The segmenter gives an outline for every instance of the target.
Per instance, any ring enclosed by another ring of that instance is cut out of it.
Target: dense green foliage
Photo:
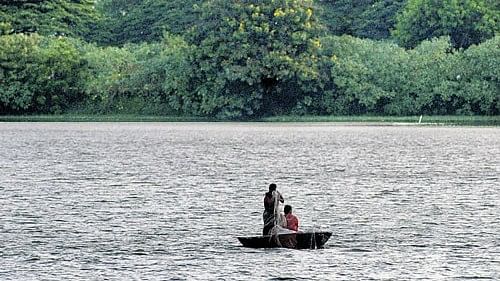
[[[421,41],[430,38],[449,35],[455,48],[466,48],[473,44],[477,44],[491,37],[500,30],[499,22],[500,10],[494,5],[488,1],[482,0],[409,0],[402,13],[398,16],[394,34],[399,43],[403,46],[410,48],[417,46]]]
[[[425,41],[413,50],[406,50],[392,43],[379,42],[344,36],[342,37],[329,37],[324,39],[325,50],[334,60],[332,78],[337,89],[329,102],[325,102],[327,112],[332,114],[369,113],[392,115],[439,114],[498,114],[500,110],[500,84],[499,77],[500,55],[500,37],[498,36],[478,46],[470,48],[464,52],[450,53],[451,46],[447,38],[430,41]]]
[[[341,34],[355,35],[356,29],[354,22],[358,16],[359,16],[372,4],[373,0],[322,0],[317,2],[317,5],[320,9],[320,16],[329,33],[333,35],[343,35]]]
[[[390,31],[393,29],[396,22],[396,15],[400,12],[407,2],[407,0],[376,0],[363,11],[360,16],[355,18],[353,22],[355,29],[353,35],[361,38],[378,39],[376,40],[387,39],[390,37]]]
[[[113,112],[122,113],[151,114],[180,114],[184,111],[178,100],[189,94],[189,72],[192,71],[188,65],[187,54],[191,53],[190,48],[182,38],[177,36],[166,36],[162,43],[134,45],[126,45],[120,48],[116,47],[98,47],[94,45],[86,45],[83,58],[87,63],[84,73],[86,78],[83,87],[83,91],[86,95],[84,107],[95,113],[109,113]],[[178,94],[179,98],[175,97],[173,93]]]
[[[71,40],[62,37],[50,38],[37,35],[12,34],[0,36],[0,112],[4,113],[23,112],[60,112],[80,99],[79,93],[80,73],[83,62],[81,55]]]
[[[89,33],[91,29],[95,26],[98,16],[94,8],[94,1],[90,0],[13,0],[9,1],[0,1],[0,23],[10,23],[13,33],[37,33],[41,35],[58,35],[74,37],[82,37]]]
[[[462,0],[458,1],[404,0],[315,1],[311,0],[190,0],[186,1],[134,0],[100,0],[95,3],[89,0],[19,0],[1,2],[0,7],[0,114],[51,113],[130,114],[172,116],[194,116],[202,118],[243,119],[282,115],[346,115],[357,114],[407,116],[424,114],[477,115],[500,115],[500,37],[498,33],[498,2],[490,0]]]
[[[312,85],[310,81],[315,79],[318,75],[315,65],[318,59],[317,54],[320,44],[318,37],[319,27],[313,14],[312,1],[297,0],[277,1],[245,1],[233,3],[223,0],[214,0],[203,4],[201,21],[205,23],[197,27],[190,37],[193,44],[200,42],[195,50],[192,64],[196,70],[192,81],[196,84],[194,100],[190,101],[194,106],[194,111],[200,114],[215,115],[225,118],[238,118],[285,111],[293,108],[299,100],[305,99]]]
[[[108,45],[121,45],[127,43],[157,42],[161,41],[164,32],[181,35],[194,25],[199,16],[199,12],[195,8],[197,4],[201,4],[202,0],[171,0],[167,1],[159,0],[102,0],[97,4],[97,9],[104,15],[102,20],[99,23],[100,27],[99,32],[95,33],[93,37],[93,41]]]
[[[350,35],[363,38],[378,39],[386,39],[390,37],[390,31],[393,27],[395,23],[397,14],[403,7],[408,0],[318,0],[317,3],[322,21],[327,29],[328,33],[332,35]]]

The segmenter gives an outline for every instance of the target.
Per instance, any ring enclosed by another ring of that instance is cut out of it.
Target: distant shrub
[[[464,51],[453,51],[449,39],[445,37],[423,42],[412,50],[405,50],[392,43],[359,39],[349,36],[323,38],[324,55],[333,62],[330,73],[333,85],[324,95],[324,104],[326,112],[332,114],[374,114],[397,115],[432,114],[499,114],[499,71],[500,67],[499,40],[497,36],[479,45],[471,47]]]
[[[189,48],[182,38],[166,34],[163,42],[159,43],[128,44],[122,47],[99,47],[95,45],[86,45],[84,58],[87,63],[84,86],[84,90],[87,96],[87,101],[84,107],[93,112],[106,113],[112,112],[127,113],[166,114],[179,114],[184,111],[188,111],[188,106],[181,101],[189,97],[189,77],[191,70],[186,61],[189,52]]]
[[[80,73],[83,62],[76,41],[62,37],[43,37],[38,35],[12,34],[0,36],[0,93],[0,109],[2,113],[27,113],[31,112],[50,113],[62,112],[72,103],[82,99],[79,89]]]

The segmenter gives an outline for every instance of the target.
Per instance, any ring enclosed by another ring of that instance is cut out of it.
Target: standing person
[[[263,231],[263,235],[268,235],[273,228],[276,224],[276,220],[277,216],[276,216],[275,212],[279,210],[278,207],[279,202],[284,203],[284,200],[281,194],[276,190],[277,188],[276,184],[273,183],[269,185],[269,191],[265,194],[264,201],[264,207],[263,218],[264,224]]]
[[[299,223],[298,218],[294,215],[292,213],[292,207],[289,205],[285,205],[284,207],[284,211],[286,219],[287,224],[286,228],[294,231],[298,231],[298,227]]]

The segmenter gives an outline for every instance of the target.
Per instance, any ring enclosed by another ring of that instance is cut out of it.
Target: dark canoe
[[[332,234],[331,232],[298,232],[298,233],[262,236],[246,237],[237,237],[244,247],[257,248],[271,248],[280,247],[298,249],[310,249],[323,248],[324,244],[328,241]]]

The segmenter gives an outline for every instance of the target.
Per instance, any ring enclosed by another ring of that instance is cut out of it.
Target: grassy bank
[[[422,116],[421,121],[419,116],[405,116],[401,117],[395,116],[273,116],[254,120],[248,120],[246,121],[267,122],[328,122],[351,123],[380,123],[389,125],[392,124],[414,124],[427,125],[466,125],[489,126],[500,126],[500,116]],[[66,114],[62,115],[19,115],[0,116],[0,122],[205,122],[226,121],[209,118],[199,117],[173,116],[153,116],[131,115],[81,115]]]
[[[422,120],[420,116],[277,116],[273,117],[263,118],[262,121],[269,122],[340,122],[349,123],[353,122],[368,123],[400,124],[411,124],[430,125],[466,125],[489,126],[500,126],[500,116],[422,116]]]
[[[147,116],[123,114],[115,115],[89,115],[79,114],[75,115],[71,114],[65,114],[61,115],[18,115],[0,116],[0,122],[193,122],[216,121],[211,119],[200,117],[170,116]]]

